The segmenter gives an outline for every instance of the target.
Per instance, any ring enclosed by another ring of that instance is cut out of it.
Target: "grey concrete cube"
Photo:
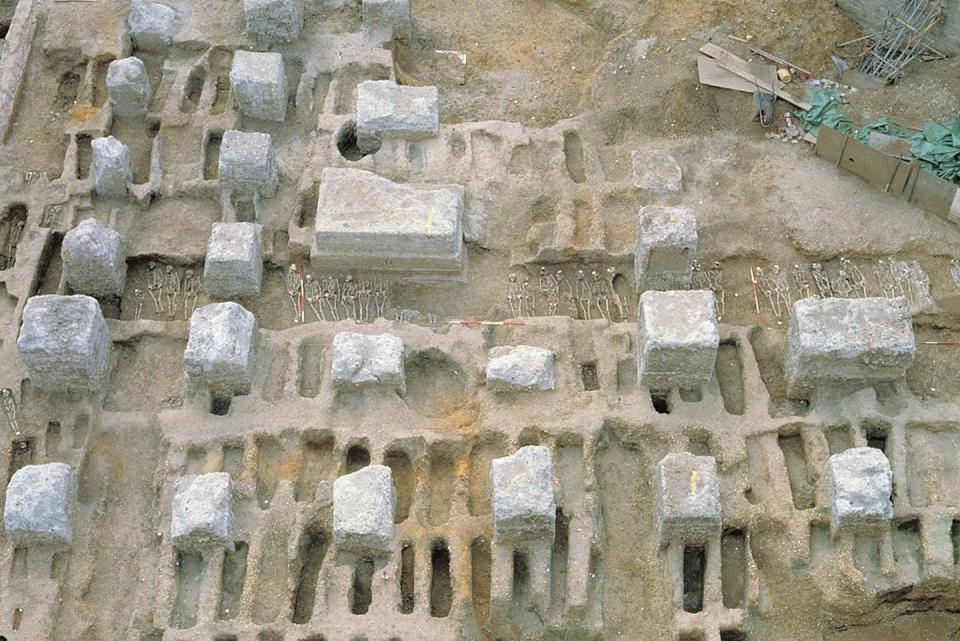
[[[338,477],[334,482],[333,501],[334,540],[340,550],[362,556],[380,557],[391,555],[394,541],[394,508],[396,500],[391,468],[381,465],[370,465],[355,472]]]
[[[115,60],[109,64],[106,79],[107,91],[114,115],[124,117],[137,118],[145,116],[147,112],[152,93],[149,79],[145,65],[139,58],[129,57],[119,60]]]
[[[174,546],[179,549],[195,550],[220,547],[232,547],[231,528],[232,515],[231,504],[231,479],[229,473],[219,472],[196,475],[187,475],[175,479],[171,513],[171,539]]]
[[[57,295],[43,295],[29,298],[23,310],[23,320],[17,344],[32,384],[39,389],[50,392],[65,392],[69,390],[84,392],[95,392],[101,389],[109,373],[111,338],[99,305],[95,299],[84,295],[65,296]]]
[[[410,34],[411,13],[409,0],[362,0],[361,11],[364,33],[369,37],[378,42],[385,42],[395,38],[402,39],[408,38]]]
[[[488,363],[486,369],[486,384],[488,389],[498,392],[519,391],[544,391],[553,390],[555,386],[554,353],[547,349],[525,345],[496,347],[490,350]]]
[[[17,545],[39,545],[68,546],[72,541],[71,521],[75,497],[75,478],[71,467],[64,463],[49,463],[40,465],[27,465],[13,474],[7,487],[3,517],[6,534]]]
[[[379,148],[381,142],[387,140],[419,140],[436,137],[439,131],[439,97],[437,88],[432,86],[421,86],[399,85],[389,80],[367,80],[357,85],[356,118],[357,146],[364,151],[374,151]]]
[[[61,247],[61,251],[65,281],[73,292],[98,297],[114,297],[122,295],[127,269],[122,236],[117,232],[102,225],[98,220],[91,218],[83,221],[65,235]]]
[[[638,216],[638,227],[635,250],[635,285],[638,292],[650,289],[666,290],[687,288],[691,285],[693,263],[697,256],[698,248],[697,222],[692,209],[686,206],[677,207],[654,205],[647,205],[640,210]]]
[[[874,448],[862,447],[847,450],[829,457],[827,467],[827,482],[831,506],[831,530],[835,533],[842,531],[857,533],[875,533],[887,527],[893,516],[892,495],[892,472],[890,464],[883,452]]]
[[[288,95],[287,81],[282,57],[279,53],[261,52],[253,52],[238,50],[234,54],[233,62],[230,74],[231,90],[234,100],[234,106],[245,115],[253,118],[272,121],[284,122]]]
[[[635,188],[656,193],[678,192],[682,190],[682,169],[674,157],[661,150],[636,150],[631,153]]]
[[[655,494],[656,526],[658,540],[661,545],[671,542],[682,544],[694,543],[706,543],[713,537],[720,535],[722,521],[719,480],[715,458],[707,456],[697,456],[687,453],[669,453],[658,463],[654,474],[653,489]]]
[[[132,0],[128,23],[130,36],[137,48],[149,51],[159,51],[171,45],[176,24],[176,11],[168,6],[146,0]]]
[[[279,172],[271,136],[265,133],[247,132],[231,130],[224,133],[221,144],[219,162],[219,173],[221,188],[245,198],[252,198],[256,195],[263,197],[272,197],[276,192],[279,181]]]
[[[354,169],[326,168],[322,172],[318,195],[314,245],[311,252],[311,264],[322,269],[342,269],[346,264],[352,269],[403,272],[434,277],[459,277],[466,266],[462,229],[464,197],[463,187],[425,184],[399,184],[366,171]]]
[[[793,303],[787,338],[785,373],[788,395],[799,399],[821,387],[841,384],[868,385],[900,379],[914,360],[915,342],[909,305],[905,298],[890,299],[884,298],[851,299],[837,298],[804,298]]]
[[[711,291],[694,290],[690,291],[646,291],[640,297],[637,347],[638,381],[651,390],[664,390],[676,387],[681,388],[696,387],[711,380],[714,372],[719,342],[719,328],[716,316],[714,296]]]
[[[491,465],[492,501],[495,541],[506,544],[516,544],[539,540],[553,540],[555,528],[556,507],[553,489],[552,455],[549,448],[541,446],[527,446],[519,449],[511,456],[493,459]]]
[[[334,384],[338,389],[353,389],[365,387],[382,386],[395,388],[402,393],[405,389],[405,378],[403,356],[404,347],[401,338],[391,334],[368,335],[342,331],[334,336],[331,370]]]
[[[263,267],[261,251],[261,225],[253,223],[213,223],[208,243],[204,268],[204,285],[208,295],[220,298],[245,297],[260,296]]]
[[[257,332],[257,324],[254,315],[236,303],[226,302],[206,305],[194,311],[190,321],[188,342],[184,355],[184,369],[192,382],[221,394],[245,394],[249,392],[253,372],[255,343]]]
[[[122,198],[127,196],[127,184],[132,181],[133,177],[128,147],[112,136],[96,138],[92,140],[94,187],[100,196]]]
[[[299,37],[303,21],[301,8],[297,0],[244,0],[243,5],[247,33],[262,40],[270,42],[292,42]]]

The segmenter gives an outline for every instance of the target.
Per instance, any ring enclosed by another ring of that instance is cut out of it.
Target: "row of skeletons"
[[[191,316],[196,307],[199,293],[202,286],[202,279],[191,269],[186,269],[182,276],[179,271],[171,265],[161,266],[151,260],[148,264],[148,279],[147,290],[154,306],[155,311],[158,316],[165,313],[169,319],[174,319],[181,309],[185,320]],[[134,288],[135,305],[134,312],[134,318],[138,320],[142,317],[144,298],[144,291],[140,288]]]
[[[725,292],[723,288],[723,272],[720,262],[713,262],[711,266],[708,270],[704,271],[698,261],[694,260],[693,264],[692,285],[696,289],[713,291],[714,296],[716,313],[718,321],[722,320],[725,313]]]
[[[577,270],[575,283],[565,277],[561,269],[552,274],[545,267],[541,267],[536,290],[527,276],[521,281],[515,272],[509,275],[506,298],[513,318],[535,316],[541,313],[552,316],[557,314],[562,304],[571,317],[588,320],[595,318],[623,321],[627,319],[627,311],[625,302],[613,285],[618,271],[613,267],[608,267],[602,275],[594,269],[588,278],[584,270]],[[538,294],[545,305],[538,310]]]
[[[0,270],[10,269],[15,266],[17,248],[22,236],[25,222],[23,220],[19,220],[10,228],[4,253],[0,253]]]
[[[812,263],[808,269],[798,264],[794,264],[791,278],[797,293],[796,300],[809,297],[824,298],[866,298],[869,294],[868,280],[860,268],[846,257],[840,256],[838,270],[832,275],[818,262]],[[909,263],[890,257],[886,259],[879,259],[872,269],[881,297],[891,298],[902,296],[907,298],[911,306],[918,303],[925,304],[930,300],[930,279],[918,262]],[[784,312],[788,313],[793,300],[790,281],[781,266],[774,264],[767,274],[761,267],[751,268],[751,278],[758,290],[768,301],[778,324],[782,324]]]
[[[370,322],[375,318],[384,318],[390,284],[384,279],[364,280],[355,280],[351,274],[342,279],[331,277],[316,279],[302,271],[297,265],[291,263],[286,276],[286,290],[294,311],[294,323],[306,323],[306,305],[310,307],[318,321],[354,319],[360,322]]]

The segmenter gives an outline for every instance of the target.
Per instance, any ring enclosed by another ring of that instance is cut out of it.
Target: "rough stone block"
[[[299,37],[302,26],[302,13],[297,0],[244,0],[243,5],[247,33],[263,40],[274,42],[292,42]]]
[[[184,355],[184,365],[186,373],[192,381],[218,393],[229,394],[245,394],[249,392],[252,377],[254,349],[257,332],[257,324],[254,315],[235,302],[226,302],[206,305],[196,310],[190,320],[188,343]]]
[[[333,501],[334,540],[340,550],[363,556],[381,557],[392,555],[394,535],[393,515],[396,500],[391,468],[381,465],[370,465],[355,472],[338,477],[334,482]]]
[[[364,32],[377,41],[383,42],[397,38],[401,39],[408,38],[410,34],[411,13],[409,0],[363,0],[361,10]]]
[[[124,117],[136,118],[143,117],[147,112],[151,96],[150,82],[145,65],[138,57],[127,57],[110,63],[107,70],[106,83],[109,97],[114,115]]]
[[[200,549],[221,546],[225,547],[232,546],[231,529],[232,514],[231,507],[231,479],[228,473],[220,472],[178,477],[175,480],[171,514],[171,539],[174,546],[180,549]]]
[[[464,200],[462,187],[455,186],[398,184],[369,172],[355,169],[326,168],[322,172],[315,227],[315,242],[311,252],[311,261],[315,267],[360,270],[397,271],[434,276],[459,276],[463,272],[465,260],[462,232]]]
[[[793,303],[788,333],[785,372],[788,396],[800,398],[822,386],[842,384],[868,385],[901,378],[914,359],[915,341],[909,307],[906,299],[867,298],[859,299],[829,298],[825,299],[805,298]]]
[[[711,380],[714,372],[719,341],[719,329],[716,317],[714,295],[709,291],[647,291],[640,296],[638,340],[637,344],[638,380],[649,389],[662,390],[673,388],[696,387]]]
[[[68,286],[76,293],[99,297],[109,297],[120,296],[123,291],[127,269],[124,253],[122,236],[117,232],[102,225],[98,220],[90,218],[83,221],[64,236],[61,249],[65,279]]]
[[[391,334],[367,335],[350,332],[340,332],[334,338],[331,370],[335,386],[341,389],[346,389],[373,386],[386,386],[395,388],[402,393],[405,389],[405,379],[403,357],[404,346],[400,338]]]
[[[685,206],[676,207],[655,205],[648,205],[639,210],[639,221],[635,252],[635,283],[638,291],[649,289],[684,289],[691,285],[693,264],[698,252],[697,222],[692,209]]]
[[[204,270],[204,286],[209,295],[221,298],[260,296],[263,270],[261,250],[261,225],[252,223],[213,223],[207,247]]]
[[[715,458],[707,456],[697,456],[687,453],[669,453],[659,462],[654,473],[654,484],[658,540],[661,545],[671,542],[682,543],[705,543],[721,533],[721,509],[719,480]]]
[[[553,490],[552,458],[550,449],[542,446],[527,446],[519,449],[511,456],[493,459],[491,463],[492,500],[494,522],[494,539],[500,543],[515,544],[535,540],[552,540],[555,528],[556,507]]]
[[[272,197],[276,192],[279,181],[279,173],[271,136],[265,133],[247,132],[231,130],[224,133],[221,144],[219,163],[219,173],[221,188],[243,197],[252,198],[255,194],[264,197]]]
[[[84,295],[67,296],[55,295],[31,296],[24,308],[18,346],[32,384],[42,390],[52,392],[78,391],[93,392],[100,390],[109,372],[111,339],[99,305],[95,299]]]
[[[93,163],[94,185],[96,192],[102,196],[124,198],[127,193],[127,185],[133,178],[128,147],[113,136],[94,138],[91,143],[93,154]]]
[[[496,347],[490,350],[488,363],[486,369],[486,384],[488,389],[499,392],[512,391],[542,391],[553,390],[555,386],[554,353],[547,349],[523,345]]]
[[[677,192],[682,190],[682,169],[674,157],[661,150],[654,150],[648,151],[636,150],[631,153],[633,167],[634,187],[638,189],[650,191],[656,193]]]
[[[13,474],[7,487],[3,519],[7,536],[17,545],[43,545],[66,546],[72,542],[71,520],[75,493],[75,480],[71,467],[64,463],[49,463],[40,465],[27,465]]]
[[[161,50],[167,47],[172,43],[176,20],[176,11],[168,6],[146,0],[132,0],[128,23],[130,35],[137,48],[149,51]]]
[[[252,52],[237,50],[234,55],[230,78],[235,107],[245,115],[253,118],[280,122],[284,122],[287,103],[287,83],[282,56],[278,53],[260,52]]]
[[[831,530],[835,533],[842,530],[860,533],[875,532],[887,527],[893,516],[892,497],[892,472],[890,464],[883,452],[874,448],[862,447],[847,450],[829,457],[827,468],[827,481],[831,505]]]
[[[360,83],[357,87],[356,118],[357,145],[363,151],[375,151],[383,140],[418,140],[436,137],[439,131],[439,98],[437,88],[432,86],[401,86],[390,80],[377,81],[369,80]]]

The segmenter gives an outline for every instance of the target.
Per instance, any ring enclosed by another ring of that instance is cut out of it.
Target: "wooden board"
[[[716,60],[700,53],[697,57],[699,80],[702,84],[749,93],[753,93],[756,89],[755,85],[735,74],[725,69],[721,68]]]
[[[712,43],[706,43],[699,51],[703,54],[717,61],[718,66],[744,79],[753,85],[777,96],[804,110],[808,110],[813,107],[810,103],[795,97],[783,89],[779,80],[775,79],[771,82],[759,77],[749,63],[730,52]]]

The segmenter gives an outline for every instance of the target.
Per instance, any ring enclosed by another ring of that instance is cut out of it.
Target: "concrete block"
[[[246,394],[250,390],[253,368],[253,360],[257,330],[257,324],[254,315],[235,302],[225,302],[206,305],[194,311],[190,321],[188,342],[184,355],[184,369],[191,381],[219,393],[230,394]]]
[[[233,62],[230,74],[231,90],[234,100],[234,106],[245,115],[252,118],[280,122],[284,122],[287,102],[287,83],[282,56],[278,53],[260,52],[237,50],[234,54]]]
[[[49,463],[40,465],[27,465],[13,474],[7,487],[3,517],[6,534],[15,545],[40,545],[69,546],[73,540],[71,522],[75,498],[75,479],[71,467],[64,463]]]
[[[439,97],[437,88],[432,86],[401,86],[390,80],[377,81],[369,80],[357,84],[356,122],[357,145],[362,151],[375,152],[384,140],[419,140],[436,137],[439,131]]]
[[[462,234],[462,222],[464,203],[463,188],[458,186],[398,184],[369,172],[355,169],[326,168],[322,171],[315,227],[315,241],[311,253],[311,262],[315,267],[360,270],[395,271],[434,276],[460,276],[465,268],[465,255]]]
[[[244,0],[243,5],[247,33],[260,39],[271,42],[292,42],[299,37],[303,22],[302,10],[297,0]]]
[[[117,232],[102,225],[98,220],[90,218],[83,221],[64,236],[61,248],[63,271],[67,285],[75,293],[98,297],[117,297],[122,295],[127,271],[122,236]]]
[[[133,176],[131,167],[128,147],[112,136],[93,139],[91,143],[93,158],[94,187],[97,193],[106,197],[124,198],[127,194],[127,184],[132,182]]]
[[[827,468],[827,482],[831,506],[831,530],[835,533],[841,531],[860,533],[876,532],[887,527],[894,514],[891,500],[892,488],[892,472],[890,464],[883,452],[874,448],[862,447],[847,450],[829,457]]]
[[[669,453],[658,463],[654,474],[653,487],[655,495],[656,520],[658,541],[662,545],[671,542],[683,544],[692,543],[705,543],[721,534],[721,509],[719,480],[715,458],[707,456],[697,456],[687,453]]]
[[[631,155],[635,188],[655,193],[682,192],[682,169],[674,157],[661,150],[634,150]]]
[[[880,298],[853,299],[835,298],[804,298],[793,303],[787,338],[785,373],[788,396],[802,398],[820,387],[841,384],[868,385],[900,379],[914,359],[915,341],[908,301],[903,298],[892,299]]]
[[[382,465],[370,465],[355,472],[338,477],[334,482],[333,499],[334,539],[339,550],[363,556],[381,557],[391,555],[394,542],[394,527],[393,518],[396,499],[391,469]]]
[[[208,243],[204,268],[204,286],[210,296],[221,298],[246,297],[260,296],[263,267],[261,251],[261,225],[253,223],[213,223]]]
[[[638,314],[639,322],[637,348],[638,380],[649,389],[664,390],[676,387],[681,388],[696,387],[711,380],[714,372],[719,341],[719,329],[716,317],[714,294],[709,291],[694,290],[690,291],[648,291],[641,294]]]
[[[110,63],[107,70],[106,82],[109,99],[115,116],[138,118],[145,116],[147,112],[152,93],[149,79],[145,65],[138,57],[127,57]]]
[[[68,390],[95,392],[101,389],[109,373],[111,338],[99,305],[95,299],[84,295],[67,296],[55,295],[45,295],[28,298],[23,313],[23,320],[17,344],[32,384],[39,389],[50,392],[64,392]]]
[[[247,132],[231,130],[224,133],[221,144],[219,163],[219,175],[221,188],[246,198],[251,198],[255,195],[262,197],[272,197],[276,192],[279,181],[279,172],[271,136],[265,133]]]
[[[409,0],[362,0],[361,12],[364,34],[378,42],[384,42],[394,39],[405,39],[410,37],[411,13]]]
[[[403,357],[404,346],[400,338],[391,334],[368,335],[342,331],[334,336],[331,370],[334,384],[338,389],[346,389],[377,386],[393,387],[402,393],[405,389],[405,379]]]
[[[232,547],[231,523],[232,519],[231,502],[231,476],[227,473],[220,472],[197,475],[189,475],[176,478],[174,484],[174,493],[171,512],[171,541],[176,548],[195,550],[214,547]]]
[[[685,289],[691,286],[693,263],[697,256],[698,248],[697,222],[692,209],[685,206],[676,207],[655,205],[647,205],[640,210],[638,216],[638,227],[635,251],[635,283],[638,292],[648,289]]]
[[[128,19],[128,25],[131,38],[137,48],[149,51],[161,50],[169,46],[172,42],[176,24],[176,11],[168,6],[146,0],[132,0],[131,9]]]
[[[537,540],[553,540],[555,527],[556,509],[553,487],[552,454],[549,448],[541,446],[527,446],[519,449],[511,456],[493,459],[491,463],[492,500],[494,524],[494,538],[498,543],[515,544]]]
[[[554,353],[547,349],[523,345],[496,347],[490,350],[488,363],[486,369],[486,384],[488,389],[498,392],[515,391],[546,391],[555,389]]]

